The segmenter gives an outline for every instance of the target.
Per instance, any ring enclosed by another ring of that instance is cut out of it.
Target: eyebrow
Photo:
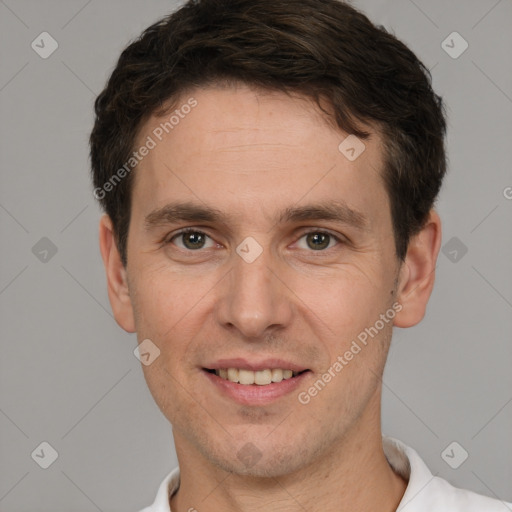
[[[224,221],[226,217],[220,210],[210,207],[187,202],[171,203],[153,211],[146,216],[144,223],[146,230],[163,225],[175,223],[180,221],[201,222],[209,222],[214,223]]]
[[[351,226],[365,232],[369,229],[369,220],[363,213],[353,209],[342,201],[330,201],[322,203],[300,206],[288,207],[278,215],[278,222],[296,222],[316,220],[333,221]],[[149,231],[154,228],[179,222],[202,222],[227,224],[232,217],[213,207],[187,202],[173,202],[153,211],[146,216],[144,221],[145,229]]]
[[[363,213],[351,208],[345,203],[341,201],[331,201],[326,203],[306,205],[298,207],[294,207],[286,208],[281,214],[279,218],[279,222],[296,222],[312,220],[334,221],[352,226],[360,230],[365,231],[369,229],[369,222],[367,218]]]

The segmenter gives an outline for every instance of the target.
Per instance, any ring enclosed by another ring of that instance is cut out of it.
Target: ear
[[[132,305],[129,293],[126,270],[123,264],[117,247],[115,241],[111,218],[105,214],[100,218],[99,231],[99,239],[100,249],[105,268],[107,280],[108,294],[114,317],[119,326],[128,332],[135,332],[135,325]]]
[[[441,221],[438,214],[433,210],[431,210],[427,221],[423,229],[410,240],[405,260],[400,268],[397,295],[397,301],[402,305],[402,309],[396,315],[394,319],[394,325],[398,327],[410,327],[419,323],[425,315],[427,304],[434,286],[436,264],[441,242]]]

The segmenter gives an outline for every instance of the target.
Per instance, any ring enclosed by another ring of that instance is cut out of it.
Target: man
[[[117,323],[128,332],[137,332],[144,375],[154,399],[172,425],[179,467],[164,479],[149,512],[282,510],[286,511],[505,511],[508,504],[456,488],[431,474],[414,450],[391,438],[382,437],[380,422],[382,376],[394,326],[411,327],[422,320],[434,283],[434,271],[441,240],[441,221],[433,208],[446,168],[444,145],[445,125],[442,101],[432,90],[427,71],[407,47],[348,5],[338,1],[194,0],[149,28],[123,52],[107,85],[96,101],[96,121],[91,137],[91,156],[95,193],[106,212],[100,223],[100,244],[107,275],[109,297]]]

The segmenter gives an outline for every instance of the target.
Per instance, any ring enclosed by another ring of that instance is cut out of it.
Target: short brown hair
[[[123,263],[127,263],[127,243],[131,206],[132,173],[110,187],[106,194],[103,187],[131,156],[138,131],[146,119],[189,89],[219,82],[241,82],[264,90],[298,93],[315,100],[319,107],[325,100],[331,108],[335,124],[344,131],[364,139],[369,134],[360,128],[358,121],[379,127],[385,145],[385,164],[382,177],[390,200],[396,255],[402,261],[405,257],[410,238],[423,227],[440,189],[446,169],[444,141],[446,124],[442,99],[432,91],[430,72],[405,45],[382,27],[373,25],[367,17],[346,3],[338,0],[190,0],[179,9],[149,27],[123,51],[104,89],[95,100],[95,122],[90,138],[90,152],[95,195],[112,221],[116,241]]]

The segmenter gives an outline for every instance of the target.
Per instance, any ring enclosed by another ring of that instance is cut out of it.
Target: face
[[[157,128],[170,117],[152,118],[139,131],[139,146],[150,138],[156,143],[135,170],[131,220],[128,239],[127,298],[125,306],[115,306],[116,319],[127,330],[137,330],[139,343],[149,338],[161,354],[142,370],[156,403],[172,424],[178,452],[182,447],[208,463],[235,473],[272,476],[284,475],[315,461],[345,437],[379,427],[380,382],[397,307],[401,270],[395,255],[389,201],[382,182],[383,153],[381,139],[374,131],[360,156],[340,145],[348,135],[329,125],[321,111],[309,100],[277,93],[262,93],[245,86],[227,89],[210,87],[191,91],[177,106],[196,103],[182,110],[178,121],[168,133]]]

